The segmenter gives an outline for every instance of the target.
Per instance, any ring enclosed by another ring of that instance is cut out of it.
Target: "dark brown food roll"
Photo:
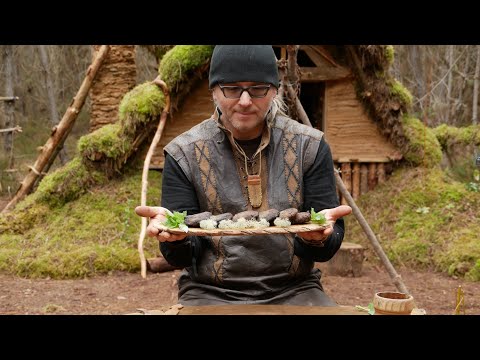
[[[289,219],[292,224],[295,217],[298,212],[298,209],[294,208],[290,208],[284,210],[279,213],[279,217],[283,219]]]
[[[231,220],[233,216],[231,213],[222,213],[224,214],[215,215],[210,217],[210,219],[216,221],[218,223],[223,220]]]
[[[203,212],[198,214],[190,215],[186,216],[185,221],[184,220],[186,226],[193,227],[199,227],[200,223],[200,221],[209,219],[212,215],[211,212]]]
[[[304,224],[310,221],[311,217],[311,216],[310,212],[298,212],[295,216],[293,220],[292,224]]]
[[[238,221],[239,220],[237,219],[244,218],[247,220],[257,220],[259,215],[258,211],[253,211],[253,210],[251,211],[247,211],[241,212],[235,215],[232,220],[234,221]]]
[[[259,219],[264,219],[269,222],[272,227],[274,225],[274,221],[279,215],[279,210],[275,209],[268,209],[270,210],[263,211],[259,213]]]

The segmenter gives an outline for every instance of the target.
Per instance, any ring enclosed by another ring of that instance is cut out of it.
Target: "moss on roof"
[[[434,167],[438,165],[442,158],[442,153],[440,145],[435,135],[431,129],[427,127],[419,120],[408,115],[405,115],[403,119],[403,125],[406,136],[408,140],[406,151],[404,154],[405,160],[410,161],[414,166],[422,165],[426,167]]]

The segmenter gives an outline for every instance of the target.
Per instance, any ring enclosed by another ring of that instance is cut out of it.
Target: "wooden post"
[[[373,190],[375,187],[377,182],[376,171],[376,164],[374,163],[369,163],[368,170],[368,190]]]
[[[368,168],[366,164],[364,163],[361,164],[360,177],[360,193],[361,195],[366,193],[367,191],[368,193]]]
[[[22,182],[20,187],[13,198],[2,211],[2,213],[6,212],[31,192],[37,178],[41,175],[52,156],[56,156],[63,145],[68,135],[72,129],[76,119],[85,101],[91,86],[99,69],[107,55],[109,50],[109,45],[103,45],[92,65],[88,69],[85,78],[72,102],[66,111],[62,119],[57,126],[53,129],[50,137],[42,148],[42,152],[39,156],[29,172]]]
[[[385,169],[384,163],[379,163],[377,166],[378,180],[378,184],[380,184],[384,183],[386,178]]]
[[[353,162],[352,179],[352,195],[355,200],[357,200],[360,194],[360,165],[358,162],[354,163]]]
[[[351,192],[351,168],[350,163],[342,163],[341,167],[342,179],[348,192]],[[345,197],[342,193],[342,204],[346,205],[347,203]]]

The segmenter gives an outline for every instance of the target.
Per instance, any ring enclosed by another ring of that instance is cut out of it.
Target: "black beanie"
[[[210,89],[218,83],[251,82],[258,82],[269,83],[278,88],[279,84],[279,79],[275,53],[271,45],[217,45],[214,49],[211,60],[209,78],[209,83]]]

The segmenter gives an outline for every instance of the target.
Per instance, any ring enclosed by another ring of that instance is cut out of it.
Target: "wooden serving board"
[[[213,229],[209,230],[200,228],[189,227],[188,235],[199,236],[225,236],[248,235],[258,235],[281,234],[286,234],[290,233],[293,234],[301,232],[307,232],[325,230],[330,225],[321,225],[310,223],[306,224],[293,225],[286,227],[282,227],[272,226],[264,228],[250,229]],[[162,230],[174,234],[185,234],[185,232],[177,228],[170,228],[162,227]]]

